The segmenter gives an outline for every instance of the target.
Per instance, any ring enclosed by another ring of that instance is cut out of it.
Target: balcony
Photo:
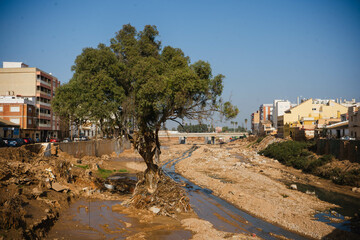
[[[41,128],[51,128],[51,124],[44,124],[40,123],[37,125]]]
[[[40,117],[45,117],[51,119],[51,115],[50,114],[40,113],[40,115],[39,113]]]
[[[51,84],[39,79],[37,79],[37,85],[43,84],[44,85],[49,86],[47,87],[51,88]]]
[[[51,107],[51,104],[50,103],[46,103],[39,101],[37,101],[37,104],[41,104],[39,105],[44,106]]]
[[[46,96],[50,98],[51,98],[52,94],[51,96],[51,93],[47,93],[43,91],[39,90],[38,89],[36,93],[38,94],[36,95],[40,97],[42,95]]]

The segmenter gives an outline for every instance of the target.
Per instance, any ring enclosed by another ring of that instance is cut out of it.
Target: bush
[[[316,159],[310,163],[304,171],[314,173],[317,168],[322,166],[332,161],[333,160],[333,156],[331,155],[325,155],[323,156],[322,156],[317,159]]]
[[[309,149],[312,149],[315,143],[313,142],[305,142],[289,141],[285,141],[287,142],[275,143],[271,144],[266,148],[258,153],[262,155],[276,159],[280,162],[288,166],[292,166],[295,168],[303,170],[306,172],[314,172],[316,168],[324,165],[332,160],[332,155],[325,155],[317,159],[315,159],[312,153]]]
[[[305,142],[285,141],[287,142],[275,143],[271,144],[266,148],[263,150],[259,152],[259,154],[272,158],[276,159],[281,162],[287,165],[291,165],[294,161],[298,162],[300,160],[296,158],[298,158],[302,156],[303,158],[312,154],[306,149],[308,145],[309,144]]]
[[[348,171],[343,171],[338,168],[331,168],[330,165],[329,168],[319,168],[331,162],[335,158],[331,155],[324,155],[318,158],[315,157],[309,149],[314,149],[314,142],[307,142],[285,141],[287,142],[275,143],[271,144],[266,148],[258,153],[271,158],[276,159],[287,166],[291,166],[297,169],[300,169],[306,172],[314,174],[324,178],[331,179],[334,183],[343,185],[360,186],[360,169],[355,169]]]

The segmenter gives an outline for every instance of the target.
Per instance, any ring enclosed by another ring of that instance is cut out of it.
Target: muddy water
[[[252,216],[238,209],[229,203],[213,195],[211,190],[199,187],[185,178],[175,172],[175,165],[180,161],[191,156],[192,152],[196,150],[197,147],[193,147],[187,151],[180,157],[172,160],[163,165],[164,172],[178,182],[185,186],[190,198],[190,203],[193,208],[199,217],[212,223],[216,229],[229,232],[240,233],[255,234],[260,237],[266,239],[278,239],[273,236],[278,235],[293,239],[306,239],[303,237],[291,232]]]
[[[326,223],[339,229],[360,234],[360,218],[359,220],[360,212],[360,200],[357,198],[349,196],[344,194],[332,192],[327,190],[310,185],[300,183],[296,182],[286,182],[287,185],[296,184],[299,191],[310,194],[313,194],[321,200],[338,205],[339,208],[330,209],[329,211],[316,213],[314,217],[318,220],[322,222]]]
[[[187,239],[191,238],[192,234],[190,231],[183,230],[178,226],[174,226],[170,228],[166,224],[166,220],[147,223],[140,223],[138,219],[130,217],[129,216],[118,211],[114,211],[113,207],[121,203],[118,201],[95,201],[93,200],[89,201],[81,200],[72,205],[70,209],[63,213],[60,218],[48,234],[47,239],[126,239],[126,238],[142,232],[150,239],[172,239]]]

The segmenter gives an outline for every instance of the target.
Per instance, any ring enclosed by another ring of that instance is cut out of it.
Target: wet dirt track
[[[240,232],[248,234],[255,234],[260,237],[266,239],[278,239],[273,236],[282,236],[293,239],[307,239],[297,234],[293,233],[254,217],[238,209],[222,199],[212,195],[211,190],[202,188],[194,184],[179,174],[175,172],[175,165],[180,161],[191,156],[192,152],[196,150],[197,146],[194,146],[182,154],[181,157],[168,161],[162,166],[165,173],[186,188],[190,198],[190,203],[193,208],[199,217],[212,223],[216,229],[229,232],[238,233]]]

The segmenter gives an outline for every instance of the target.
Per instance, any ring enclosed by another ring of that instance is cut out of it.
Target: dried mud
[[[222,146],[216,145],[203,145],[188,158],[181,161],[176,165],[176,170],[184,176],[200,186],[213,190],[214,194],[226,200],[241,209],[255,216],[311,238],[320,239],[326,237],[330,239],[339,237],[339,236],[356,239],[358,236],[351,233],[339,231],[333,227],[314,219],[314,214],[320,211],[324,211],[338,206],[319,200],[316,196],[303,193],[299,191],[293,190],[283,183],[285,180],[302,182],[308,184],[313,184],[323,188],[348,194],[359,198],[360,194],[352,192],[350,187],[338,186],[326,180],[324,180],[312,175],[305,174],[298,170],[288,167],[283,166],[275,160],[264,157],[257,154],[256,150],[265,148],[267,144],[274,141],[270,138],[260,146],[249,146],[249,142],[245,140],[239,140]],[[171,146],[169,151],[163,153],[165,160],[167,154],[171,156],[173,153],[190,147],[185,145]]]

